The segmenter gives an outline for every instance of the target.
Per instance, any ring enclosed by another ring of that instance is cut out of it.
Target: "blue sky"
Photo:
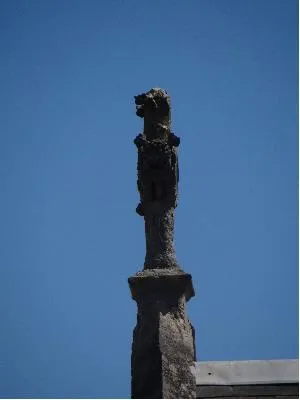
[[[0,117],[1,250],[0,259],[0,397],[130,397],[130,360],[132,333],[136,320],[136,306],[130,297],[127,278],[142,269],[145,250],[143,219],[134,212],[139,199],[136,187],[136,149],[132,141],[142,128],[142,121],[135,116],[134,95],[158,86],[170,92],[173,109],[173,130],[180,138],[180,196],[177,210],[175,239],[178,259],[185,270],[193,275],[196,297],[189,302],[188,313],[196,330],[197,360],[221,360],[298,358],[298,2],[294,0],[172,0],[162,1],[2,0],[0,4],[0,68],[1,72]]]

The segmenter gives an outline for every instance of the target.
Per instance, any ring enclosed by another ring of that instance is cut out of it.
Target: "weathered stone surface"
[[[173,241],[174,227],[174,210],[177,204],[179,174],[177,152],[176,148],[181,141],[171,132],[170,101],[169,97],[163,89],[151,89],[149,92],[136,96],[135,101],[137,105],[137,115],[144,118],[144,128],[143,133],[138,135],[134,141],[138,149],[138,179],[137,184],[140,195],[140,202],[136,209],[137,213],[145,218],[146,253],[144,269],[159,268],[178,268]]]
[[[140,202],[136,210],[139,215],[143,216],[145,221],[146,253],[143,271],[128,279],[132,296],[137,303],[138,310],[137,321],[133,336],[131,367],[132,371],[132,398],[196,398],[196,382],[192,370],[195,357],[194,330],[186,315],[186,303],[194,294],[191,275],[185,273],[178,265],[173,241],[174,229],[174,212],[177,205],[179,172],[176,146],[181,142],[171,131],[171,117],[170,98],[164,90],[156,88],[135,97],[137,115],[144,119],[144,131],[135,138],[134,142],[138,149],[138,188],[140,195]]]
[[[128,279],[133,299],[137,301],[142,297],[146,296],[146,294],[151,297],[154,293],[156,296],[161,295],[165,297],[168,293],[169,290],[173,296],[181,297],[184,292],[186,302],[195,295],[191,275],[186,273],[182,270],[169,268],[170,269],[157,269],[145,270],[137,272],[136,275]]]
[[[186,315],[185,306],[186,302],[194,293],[190,274],[171,270],[160,271],[160,269],[140,272],[136,276],[129,278],[132,297],[136,300],[138,308],[137,324],[133,334],[132,359],[132,398],[196,398],[196,381],[191,369],[195,358],[194,333],[193,328]]]

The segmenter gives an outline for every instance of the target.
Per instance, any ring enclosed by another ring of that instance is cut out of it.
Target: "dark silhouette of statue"
[[[148,92],[135,96],[136,114],[144,120],[144,131],[135,138],[134,142],[138,149],[138,188],[141,200],[136,210],[145,220],[146,248],[145,269],[158,268],[178,268],[173,241],[174,223],[174,210],[177,204],[179,174],[177,152],[176,148],[181,140],[171,132],[171,121],[170,98],[164,90],[155,88]]]

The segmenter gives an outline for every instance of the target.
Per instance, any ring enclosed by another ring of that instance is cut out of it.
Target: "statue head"
[[[138,117],[144,118],[145,114],[150,111],[152,113],[168,114],[170,110],[170,99],[166,91],[162,89],[158,88],[153,88],[146,93],[143,93],[134,97],[136,106],[136,113]]]
[[[152,88],[151,90],[145,93],[135,96],[136,111],[136,115],[144,119],[144,131],[145,135],[153,138],[158,137],[164,135],[170,131],[170,99],[166,91],[162,89],[158,88]]]

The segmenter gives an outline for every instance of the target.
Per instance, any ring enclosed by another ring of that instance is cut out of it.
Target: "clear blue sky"
[[[298,2],[294,0],[170,0],[166,1],[2,0],[0,6],[1,91],[0,96],[1,251],[0,256],[0,397],[130,397],[130,361],[132,333],[136,320],[136,305],[130,298],[127,277],[142,269],[145,251],[143,219],[134,213],[139,198],[136,188],[136,149],[132,141],[142,128],[142,120],[136,117],[133,96],[154,86],[165,88],[171,96],[173,108],[173,131],[180,136],[180,197],[176,217],[176,245],[178,258],[185,271],[192,273],[196,294],[189,304],[188,313],[195,327],[198,360],[220,360],[298,358],[298,53]]]

